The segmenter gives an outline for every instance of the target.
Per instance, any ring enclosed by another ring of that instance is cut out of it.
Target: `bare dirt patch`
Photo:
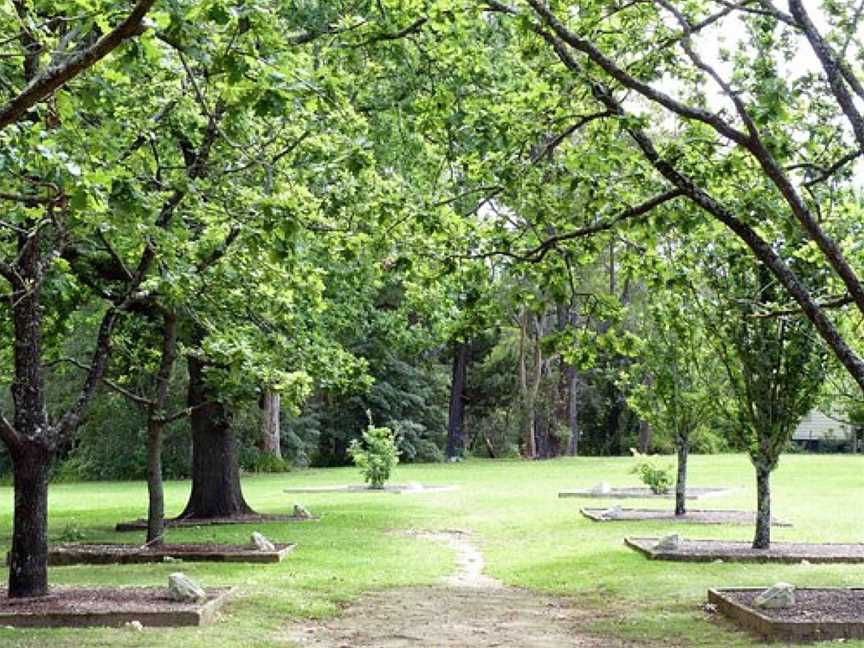
[[[737,510],[688,510],[686,514],[677,517],[673,511],[665,509],[637,509],[627,508],[617,509],[584,507],[580,512],[586,517],[596,522],[639,521],[662,521],[701,524],[720,524],[755,525],[755,513]],[[771,521],[773,526],[790,528],[791,524],[775,518]]]
[[[795,603],[790,607],[779,609],[763,609],[754,607],[754,600],[765,588],[725,588],[717,590],[709,590],[708,597],[709,603],[739,626],[749,630],[769,640],[804,641],[864,638],[864,588],[795,588]]]
[[[301,646],[317,648],[415,648],[419,647],[452,648],[487,648],[513,646],[524,648],[620,648],[634,644],[586,633],[579,624],[594,619],[589,613],[575,609],[569,601],[507,586],[483,573],[483,556],[462,532],[415,532],[416,537],[444,543],[457,551],[458,570],[438,586],[403,588],[372,593],[346,608],[339,617],[320,623],[296,623],[287,628],[287,638]]]
[[[310,517],[285,514],[254,514],[225,517],[201,518],[172,518],[164,520],[167,528],[180,528],[219,525],[268,523],[279,522],[299,522],[316,521],[321,518],[314,516]],[[122,532],[147,530],[147,521],[142,518],[135,520],[116,524],[115,531]]]
[[[49,547],[48,561],[50,566],[60,566],[80,564],[137,564],[180,560],[192,562],[229,562],[274,563],[280,562],[294,548],[293,544],[275,543],[275,551],[260,551],[253,545],[235,545],[208,543],[190,544],[164,544],[156,546],[146,546],[131,544],[110,544],[68,543]]]
[[[773,542],[769,549],[753,549],[750,542],[710,540],[690,540],[682,539],[675,550],[655,550],[655,545],[659,542],[659,538],[625,538],[625,544],[651,559],[690,562],[712,562],[716,560],[722,560],[726,562],[762,562],[799,563],[803,561],[811,563],[864,563],[864,543],[807,543]]]
[[[365,485],[340,485],[313,487],[296,487],[284,489],[284,493],[295,494],[338,493],[356,493],[379,494],[385,493],[394,494],[417,494],[454,491],[458,487],[453,485],[429,485],[417,483],[407,484],[386,484],[383,488],[373,489]]]
[[[596,492],[592,489],[577,489],[558,492],[558,498],[604,498],[608,499],[625,498],[664,499],[674,499],[676,494],[672,491],[661,494],[654,493],[649,487],[612,487],[608,493]],[[696,500],[729,495],[734,489],[726,487],[693,487],[687,488],[685,497],[689,500]]]
[[[90,588],[54,587],[46,597],[14,599],[7,598],[5,589],[0,589],[0,626],[27,627],[55,627],[120,626],[135,621],[145,626],[158,626],[163,627],[203,625],[213,620],[216,612],[231,592],[226,588],[215,588],[207,589],[208,600],[203,603],[188,603],[173,601],[168,597],[166,588]]]

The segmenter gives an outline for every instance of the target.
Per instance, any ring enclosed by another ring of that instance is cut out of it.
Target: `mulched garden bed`
[[[792,642],[843,639],[864,639],[864,588],[803,588],[795,590],[796,604],[784,609],[763,609],[753,607],[754,598],[767,588],[727,588],[708,590],[708,602],[738,625],[755,633],[766,639]]]
[[[167,588],[103,588],[53,587],[46,597],[18,599],[8,599],[5,588],[0,590],[0,626],[25,627],[53,627],[120,626],[135,621],[145,626],[173,627],[180,626],[198,626],[211,622],[229,594],[230,588],[207,588],[208,601],[201,603],[188,603],[173,601],[167,596]]]
[[[164,521],[167,528],[179,528],[220,525],[269,523],[278,522],[295,522],[316,521],[321,518],[317,516],[308,517],[285,514],[257,514],[240,516],[205,518],[172,518]],[[137,520],[115,524],[115,532],[126,532],[147,530],[147,519],[140,518]]]
[[[598,493],[591,489],[580,489],[558,492],[558,498],[582,497],[616,499],[614,498],[674,499],[675,495],[674,490],[664,494],[656,494],[646,487],[624,487],[620,488],[612,488],[609,493]],[[686,489],[686,499],[693,500],[724,496],[732,493],[734,489],[726,487],[694,487]]]
[[[284,492],[293,494],[336,493],[368,493],[415,494],[437,492],[445,492],[457,490],[457,486],[447,485],[427,485],[415,483],[409,484],[390,484],[386,485],[381,489],[372,489],[365,485],[346,485],[311,487],[296,487],[285,489]]]
[[[798,563],[805,561],[812,563],[864,563],[864,543],[807,543],[773,542],[768,550],[753,549],[750,542],[738,541],[703,540],[681,540],[677,550],[654,550],[658,538],[625,538],[625,545],[643,554],[650,559],[689,562],[712,562],[718,560],[726,562],[761,562]]]
[[[109,544],[65,543],[49,547],[48,561],[50,566],[61,566],[81,564],[137,564],[181,560],[191,562],[235,562],[258,563],[278,563],[295,548],[295,544],[280,544],[274,543],[275,551],[260,551],[252,545],[204,544],[166,544],[150,547],[133,544]]]
[[[681,516],[676,516],[673,510],[665,509],[640,509],[624,508],[613,512],[607,508],[597,508],[585,507],[580,510],[582,515],[596,522],[645,521],[673,522],[703,524],[730,524],[751,525],[755,524],[755,513],[737,510],[688,510],[686,514]],[[771,526],[788,527],[793,525],[783,521],[774,519]]]

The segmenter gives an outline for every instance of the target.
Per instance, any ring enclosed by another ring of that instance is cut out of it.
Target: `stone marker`
[[[591,490],[592,494],[599,495],[606,495],[611,494],[612,490],[608,482],[604,481],[601,481],[594,486]]]
[[[678,549],[680,542],[680,536],[677,534],[670,534],[661,538],[654,547],[654,550],[659,551],[674,551]]]
[[[180,572],[169,574],[169,597],[173,600],[183,602],[193,602],[202,603],[207,601],[207,597],[206,593],[202,587],[190,579],[184,574]]]
[[[762,593],[753,600],[756,607],[767,609],[777,609],[786,608],[795,604],[795,587],[787,583],[780,582]]]
[[[256,531],[252,533],[251,540],[255,546],[257,550],[271,552],[275,551],[275,547],[273,543],[267,539],[264,535]]]
[[[313,517],[310,511],[301,504],[296,504],[295,502],[293,510],[293,517],[303,519],[310,519]]]
[[[616,518],[620,516],[622,512],[622,507],[619,503],[611,507],[602,512],[603,517],[612,518]]]

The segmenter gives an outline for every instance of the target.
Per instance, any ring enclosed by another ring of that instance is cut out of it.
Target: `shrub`
[[[257,448],[251,447],[243,447],[240,453],[240,463],[241,469],[247,472],[258,473],[279,473],[290,472],[291,468],[290,463],[283,458],[270,453],[262,453]]]
[[[363,441],[354,440],[349,447],[348,452],[356,465],[360,468],[365,480],[371,489],[383,489],[385,482],[389,479],[392,470],[399,460],[399,454],[394,433],[388,427],[376,427],[371,422],[362,435]]]
[[[660,466],[653,461],[648,457],[631,448],[631,452],[637,460],[630,472],[638,475],[643,484],[649,487],[654,494],[664,494],[668,493],[673,483],[673,470],[671,465]]]

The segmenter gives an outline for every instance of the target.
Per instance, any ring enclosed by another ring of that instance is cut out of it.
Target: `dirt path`
[[[483,573],[483,556],[462,532],[420,533],[411,534],[419,538],[445,543],[457,552],[458,570],[438,586],[403,588],[371,593],[345,609],[340,616],[322,623],[294,624],[287,629],[287,638],[301,646],[319,648],[413,648],[417,647],[452,648],[470,646],[474,648],[512,647],[527,648],[619,648],[628,644],[584,634],[578,624],[588,616],[571,608],[566,601],[507,586]]]

